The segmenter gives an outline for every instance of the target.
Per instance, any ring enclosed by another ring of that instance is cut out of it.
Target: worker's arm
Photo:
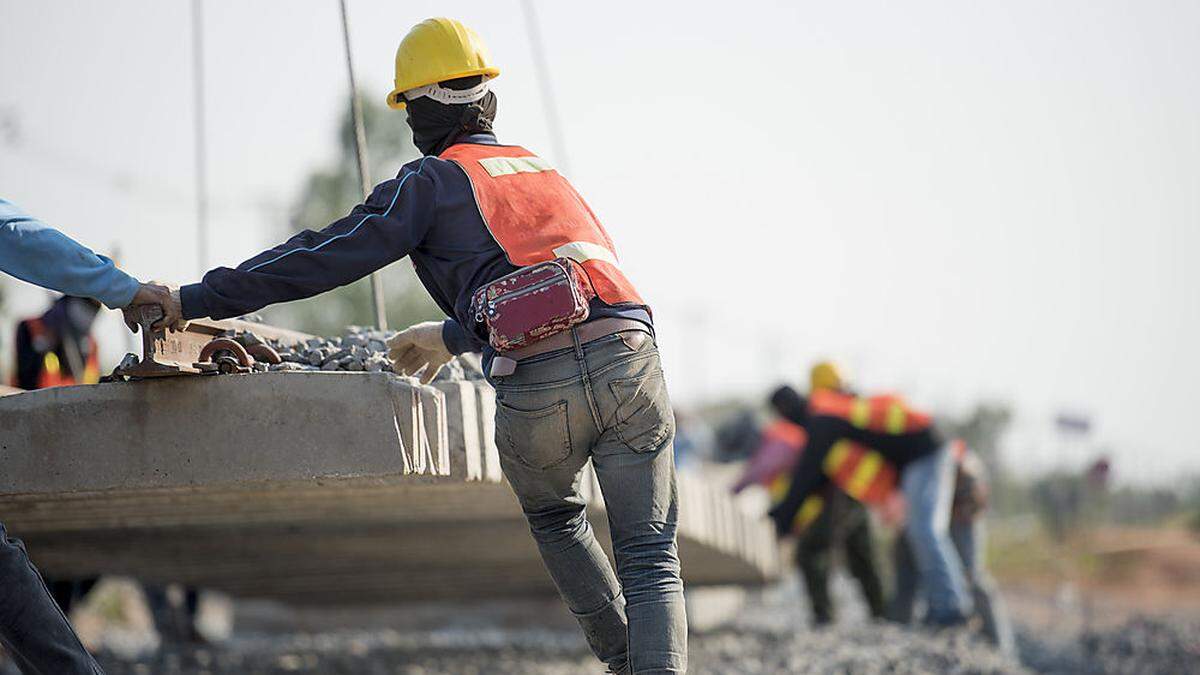
[[[179,292],[184,319],[204,317],[223,319],[255,311],[271,304],[307,298],[355,281],[409,254],[422,240],[433,219],[435,184],[428,174],[422,175],[423,159],[404,166],[399,176],[378,185],[365,203],[356,206],[350,214],[318,232],[307,230],[231,269],[222,267],[209,271],[200,283],[183,286]]]
[[[133,302],[139,290],[140,282],[117,268],[111,260],[94,252],[65,235],[32,217],[10,202],[0,198],[0,270],[30,283],[69,295],[93,298],[112,308],[122,308]]]
[[[828,483],[828,477],[824,474],[822,465],[837,436],[820,428],[822,422],[818,419],[812,419],[809,425],[809,439],[804,451],[795,467],[788,493],[780,503],[771,509],[770,516],[775,521],[779,534],[790,532],[796,514],[807,497]]]

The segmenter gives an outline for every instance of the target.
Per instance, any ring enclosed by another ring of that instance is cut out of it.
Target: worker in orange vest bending
[[[492,129],[498,103],[490,81],[499,74],[478,35],[456,20],[436,18],[417,24],[401,42],[395,60],[395,87],[387,99],[391,107],[404,110],[421,157],[378,186],[366,201],[323,230],[305,232],[232,268],[216,268],[181,290],[178,305],[168,310],[166,319],[235,316],[272,304],[311,296],[351,282],[399,259],[409,257],[421,282],[448,318],[411,327],[388,341],[395,370],[429,379],[456,354],[480,351],[497,396],[496,437],[502,468],[520,503],[547,568],[564,601],[577,618],[595,655],[615,673],[661,674],[686,672],[687,628],[677,541],[678,504],[672,446],[675,426],[649,308],[622,265],[611,237],[571,183],[547,160],[519,146],[500,143]],[[605,497],[616,566],[614,570],[589,525],[580,488],[581,471],[590,461]]]
[[[797,512],[790,534],[796,537],[795,561],[802,575],[813,613],[813,623],[818,626],[831,624],[835,618],[835,606],[829,585],[835,548],[843,549],[846,566],[858,582],[872,617],[879,618],[883,616],[885,600],[870,517],[862,503],[850,497],[837,485],[831,483],[808,497]],[[753,483],[765,486],[776,504],[787,495],[795,466],[804,452],[807,436],[803,428],[805,398],[791,387],[785,386],[773,391],[769,404],[778,417],[763,430],[760,446],[748,462],[745,472],[733,488],[736,492]]]
[[[964,624],[973,607],[966,587],[961,564],[949,536],[949,520],[954,487],[954,463],[950,448],[934,429],[931,417],[910,407],[903,399],[895,396],[860,397],[836,390],[813,391],[802,423],[809,435],[808,445],[793,474],[793,482],[785,499],[770,512],[780,533],[789,531],[794,517],[807,497],[831,481],[841,486],[850,496],[865,502],[884,501],[897,484],[906,498],[909,518],[907,531],[929,608],[927,622],[938,625]]]
[[[100,375],[98,345],[91,333],[91,327],[99,309],[99,303],[93,299],[71,296],[62,296],[43,314],[18,323],[15,343],[17,359],[17,366],[12,385],[22,389],[31,390],[76,384],[93,384],[99,382]]]

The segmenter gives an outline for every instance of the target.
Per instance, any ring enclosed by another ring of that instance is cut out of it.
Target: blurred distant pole
[[[192,0],[193,54],[195,149],[196,208],[197,226],[197,248],[198,274],[202,276],[208,267],[208,204],[206,166],[206,144],[203,51],[202,0]]]
[[[529,40],[533,53],[536,75],[542,94],[544,112],[555,156],[555,162],[563,174],[570,175],[570,167],[563,130],[560,120],[544,45],[542,40],[533,0],[523,0],[522,4],[527,25]]]
[[[352,57],[346,0],[339,0],[340,4],[345,51],[349,80],[352,116],[354,124],[355,144],[360,184],[364,199],[368,198],[373,185],[370,178],[362,108],[357,89]],[[375,324],[379,330],[387,330],[387,323],[384,293],[381,272],[377,271],[371,274],[370,282]]]

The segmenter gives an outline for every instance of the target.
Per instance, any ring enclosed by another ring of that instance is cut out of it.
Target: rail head
[[[113,374],[122,377],[135,379],[197,374],[203,374],[205,370],[197,365],[206,346],[214,340],[242,333],[252,333],[260,338],[277,341],[287,345],[297,344],[314,337],[306,333],[242,320],[222,320],[202,319],[192,320],[181,330],[166,328],[156,331],[151,329],[151,325],[163,316],[160,307],[148,305],[141,308],[139,319],[140,332],[142,336],[142,358],[127,357]]]

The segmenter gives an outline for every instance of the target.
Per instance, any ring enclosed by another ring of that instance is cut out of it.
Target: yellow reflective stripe
[[[539,157],[532,156],[530,157],[495,157],[480,159],[478,161],[491,177],[496,177],[521,173],[537,173],[554,169],[547,161]]]
[[[768,486],[768,492],[772,501],[777,502],[782,501],[789,489],[791,483],[789,474],[781,474],[772,480]]]
[[[846,492],[857,499],[861,499],[867,492],[883,464],[881,455],[876,452],[867,452],[860,460],[846,486]]]
[[[57,356],[54,352],[47,352],[44,357],[44,370],[51,375],[59,375],[61,368],[59,360]]]
[[[802,505],[793,521],[793,525],[795,529],[805,529],[819,516],[824,506],[824,499],[819,495],[810,495],[802,504]]]
[[[823,468],[826,474],[830,475],[831,477],[836,475],[838,469],[847,458],[851,447],[848,441],[842,440],[835,443],[830,449],[823,463]]]
[[[894,434],[901,434],[905,430],[906,420],[906,412],[904,406],[899,403],[891,403],[887,410],[885,421],[885,429],[887,433]]]
[[[600,260],[618,267],[618,262],[613,252],[601,245],[590,242],[580,241],[574,241],[557,247],[553,250],[554,256],[569,258],[581,264],[590,260]]]
[[[855,427],[862,428],[866,428],[870,420],[870,403],[867,399],[861,398],[856,398],[851,408],[850,415],[850,421]]]

